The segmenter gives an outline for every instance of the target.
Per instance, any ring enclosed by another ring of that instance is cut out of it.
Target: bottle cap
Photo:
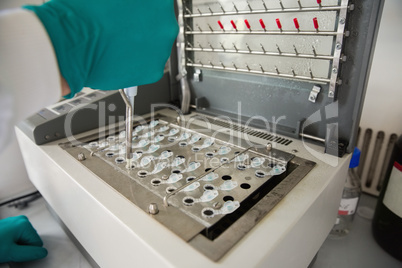
[[[358,166],[359,166],[360,154],[361,154],[360,150],[356,147],[355,147],[350,163],[349,168],[354,168]]]

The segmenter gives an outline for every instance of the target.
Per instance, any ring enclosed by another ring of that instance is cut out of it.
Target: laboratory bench
[[[359,204],[358,213],[355,217],[351,231],[346,237],[334,239],[335,238],[327,238],[318,253],[314,262],[310,267],[313,268],[356,268],[360,267],[371,268],[381,267],[394,268],[398,268],[402,267],[402,263],[390,256],[375,242],[371,232],[371,219],[369,219],[372,214],[376,204],[377,198],[364,193]],[[28,208],[21,210],[5,206],[0,208],[0,217],[2,218],[24,214],[28,217],[42,238],[49,253],[47,257],[41,260],[30,262],[10,265],[0,264],[0,268],[12,267],[47,268],[53,267],[64,268],[70,267],[81,268],[88,268],[92,267],[80,251],[69,238],[65,233],[62,228],[49,210],[47,205],[43,198],[30,203]]]

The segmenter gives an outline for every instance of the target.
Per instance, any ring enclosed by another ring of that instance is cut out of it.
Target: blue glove
[[[0,263],[9,262],[21,262],[35,260],[43,258],[47,256],[47,250],[41,246],[43,246],[43,242],[31,224],[26,216],[16,216],[0,220]]]
[[[25,6],[24,8],[34,11],[45,27],[53,44],[61,74],[66,80],[72,93],[64,97],[71,98],[85,86],[103,90],[111,90],[152,83],[156,82],[162,77],[165,65],[170,55],[173,43],[178,33],[178,26],[174,11],[173,0],[52,0],[40,6]]]

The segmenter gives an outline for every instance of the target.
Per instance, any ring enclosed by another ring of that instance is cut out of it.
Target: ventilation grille
[[[207,117],[205,116],[200,116],[199,115],[191,117],[196,119],[198,118],[204,121],[207,119],[209,123],[225,128],[244,133],[251,136],[266,140],[272,142],[284,145],[286,146],[293,142],[292,141],[292,140],[273,134],[266,133],[258,130],[242,126],[235,124],[234,123]]]
[[[394,145],[398,137],[396,134],[388,134],[383,131],[374,132],[370,127],[366,129],[359,129],[358,142],[358,148],[361,149],[361,154],[358,172],[362,182],[362,190],[367,193],[378,196],[383,182],[385,178],[386,173]]]

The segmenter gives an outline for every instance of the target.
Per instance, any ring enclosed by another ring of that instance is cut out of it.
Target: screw
[[[214,204],[213,202],[213,207],[216,209],[220,209],[222,206],[223,205],[219,202],[215,202]]]
[[[272,144],[271,143],[267,143],[266,146],[267,151],[270,151],[272,148]]]
[[[86,159],[85,154],[81,152],[81,153],[78,154],[78,160],[80,161],[84,161]]]
[[[316,98],[314,96],[310,96],[310,100],[314,101]]]
[[[294,149],[290,152],[294,153],[298,153],[298,150]]]
[[[159,211],[158,207],[156,203],[151,203],[149,206],[148,210],[151,215],[155,215],[159,213]]]
[[[342,48],[342,45],[339,43],[336,44],[336,49],[339,50]]]
[[[345,24],[345,18],[340,18],[339,23],[341,24]]]
[[[334,67],[332,70],[332,71],[335,75],[336,73],[337,75],[338,69]]]
[[[334,97],[334,92],[332,91],[329,92],[329,97]]]

